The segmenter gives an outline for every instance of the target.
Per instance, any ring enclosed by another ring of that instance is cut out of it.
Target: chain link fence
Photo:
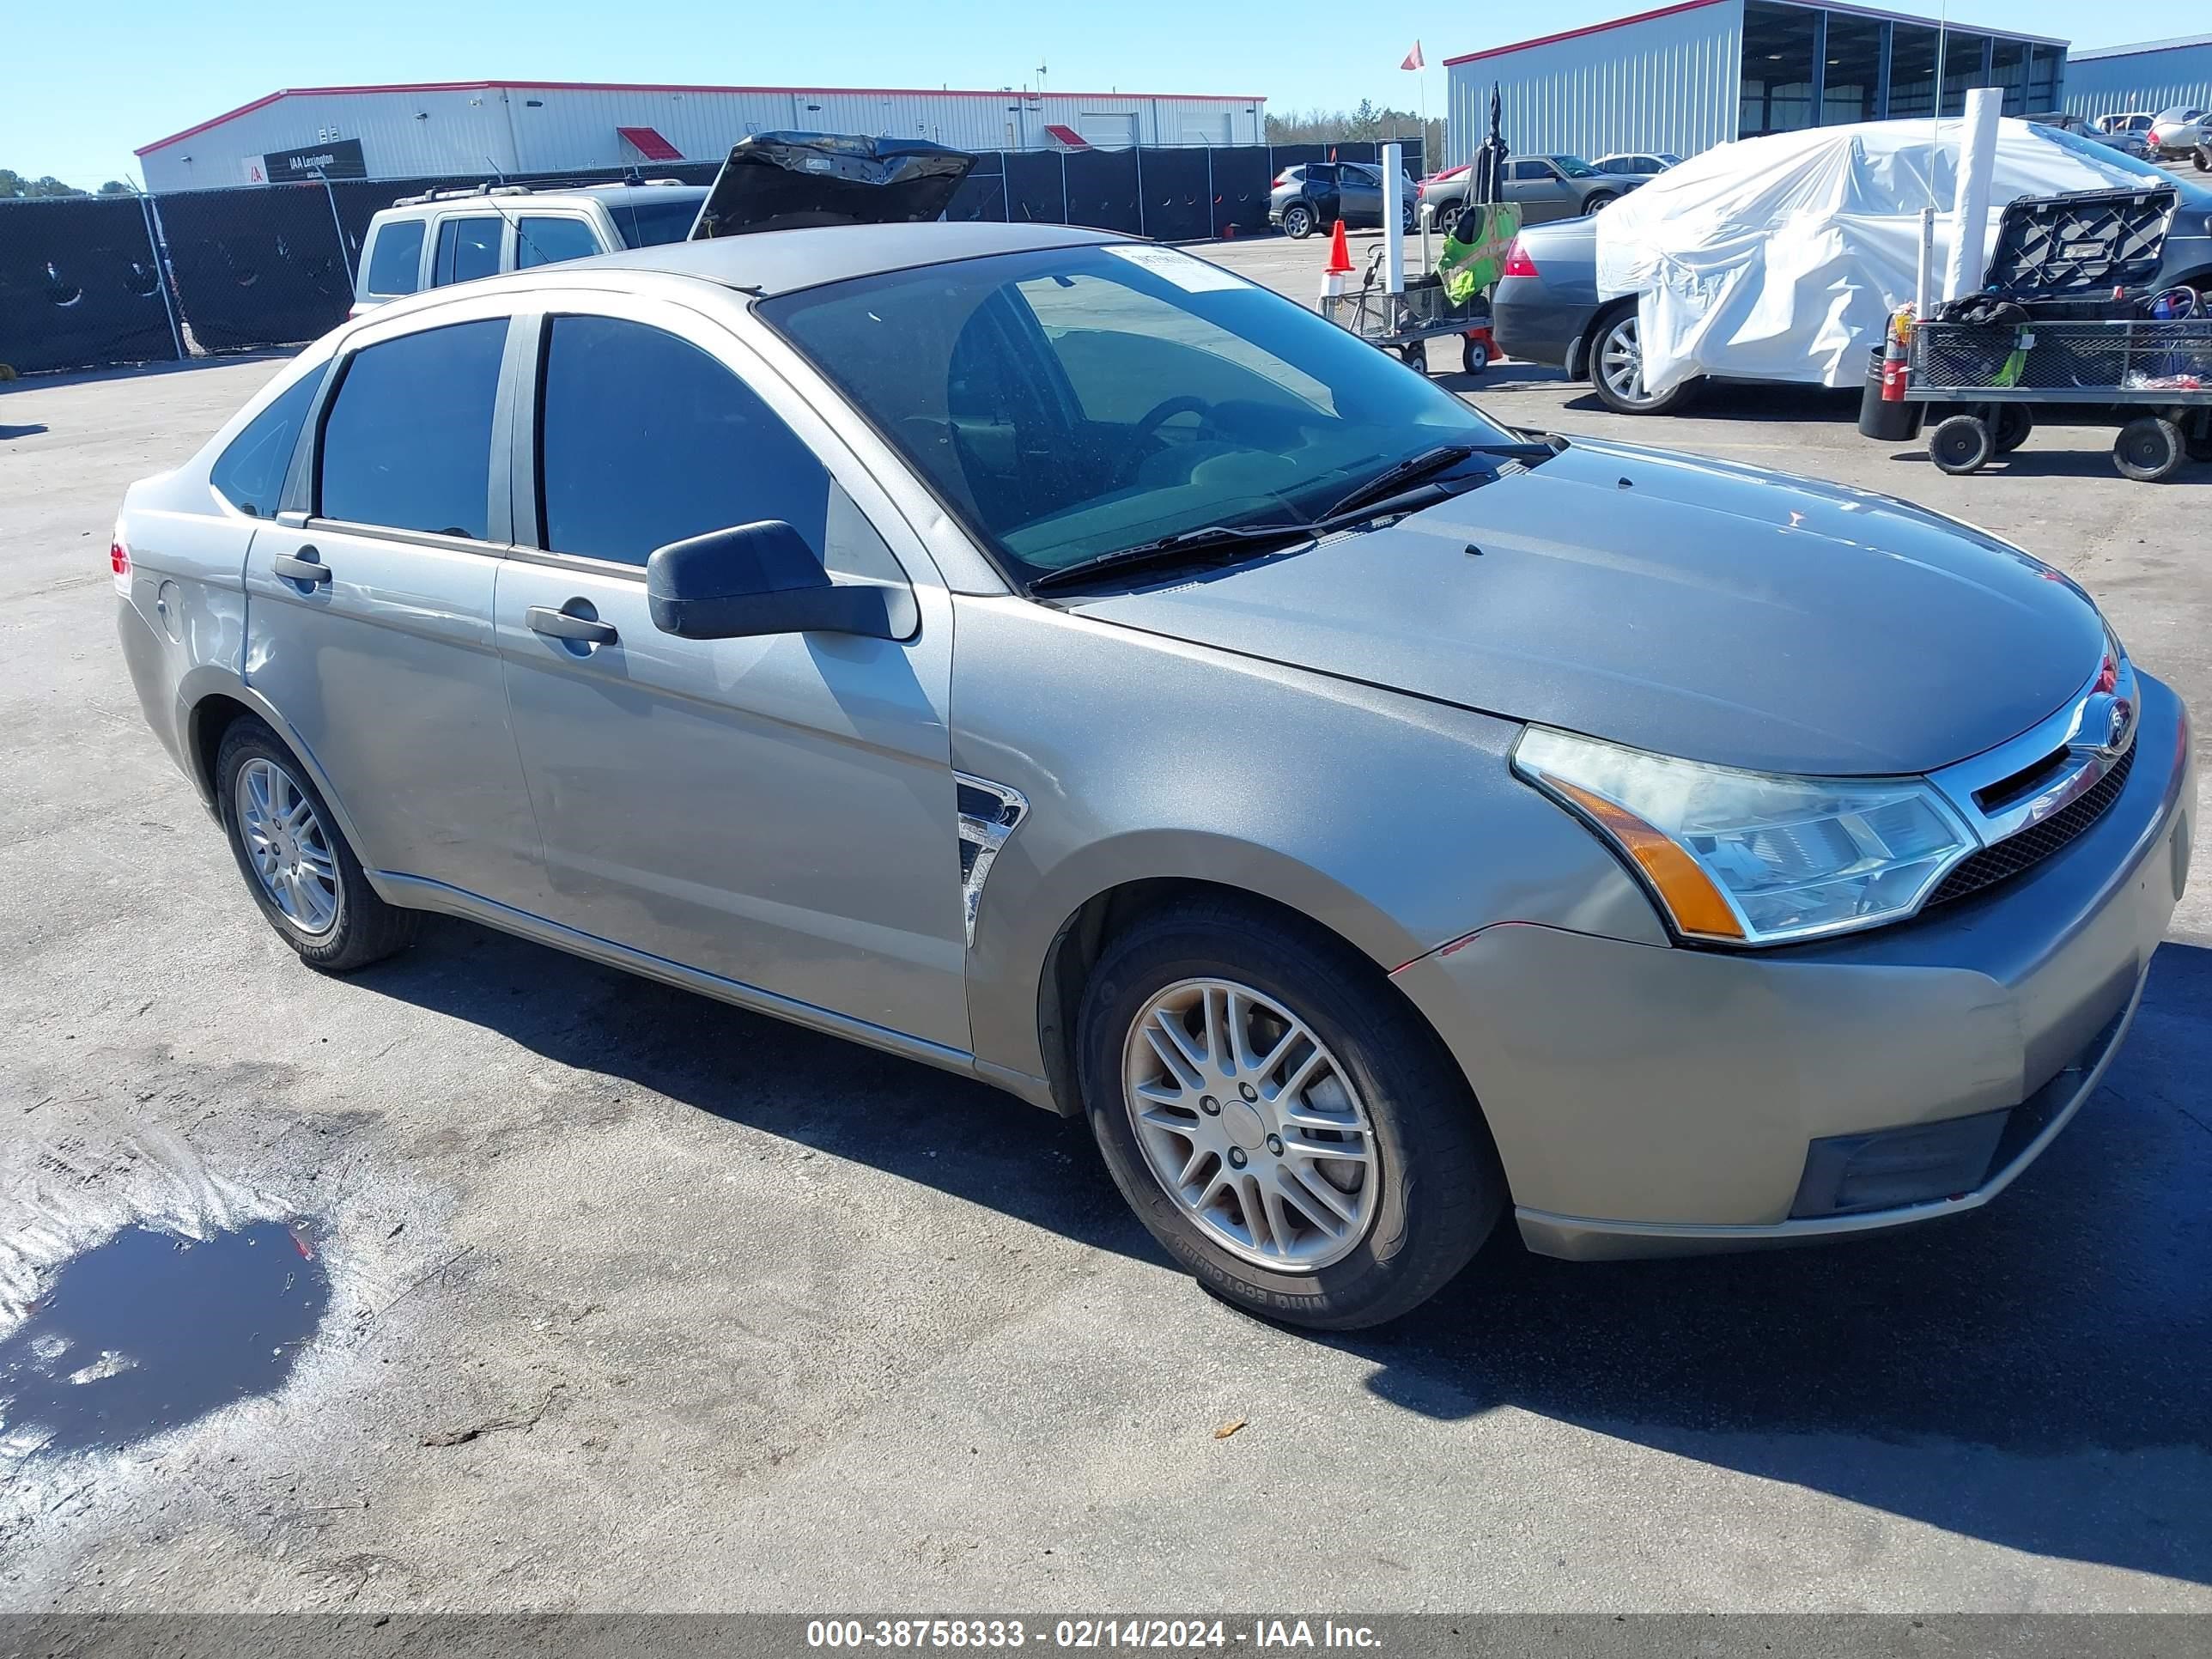
[[[0,361],[23,371],[65,368],[279,347],[313,339],[346,318],[368,222],[398,198],[485,182],[471,176],[299,183],[166,193],[157,198],[74,198],[0,203]],[[1379,143],[983,152],[947,210],[949,220],[1081,225],[1170,242],[1265,233],[1271,183],[1284,167],[1328,161],[1376,162]],[[494,182],[538,185],[622,181],[625,169],[508,176]],[[719,162],[656,164],[651,176],[704,185],[716,176]],[[1406,145],[1406,169],[1418,178],[1422,160],[1418,143]]]

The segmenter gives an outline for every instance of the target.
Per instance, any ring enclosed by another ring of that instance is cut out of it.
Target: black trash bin
[[[1911,441],[1920,430],[1924,404],[1904,401],[1888,402],[1881,398],[1884,362],[1884,348],[1878,346],[1871,350],[1857,425],[1862,435],[1879,441],[1894,442]]]

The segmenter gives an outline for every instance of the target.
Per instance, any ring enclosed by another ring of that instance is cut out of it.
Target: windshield
[[[1553,155],[1547,158],[1565,175],[1571,178],[1595,177],[1600,171],[1581,157],[1571,155]]]
[[[673,243],[684,240],[692,228],[706,191],[689,189],[680,193],[673,192],[666,198],[640,202],[634,198],[607,202],[606,206],[627,247],[635,248]]]
[[[1176,250],[1148,245],[1110,244],[1054,248],[902,270],[824,285],[762,302],[757,311],[837,385],[1017,580],[1024,580],[1098,555],[1203,527],[1307,522],[1389,466],[1450,441],[1507,446],[1514,440],[1457,398],[1300,305]]]
[[[2062,128],[2038,125],[2034,131],[2047,141],[2106,167],[2148,178],[2170,186],[2179,183],[2174,175],[2112,145],[2106,144]]]

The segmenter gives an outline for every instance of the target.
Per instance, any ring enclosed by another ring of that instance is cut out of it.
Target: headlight
[[[1877,925],[1910,915],[1951,867],[1979,844],[1956,811],[1924,780],[1802,778],[1734,769],[1660,756],[1533,726],[1518,740],[1511,758],[1516,772],[1586,819],[1621,852],[1659,898],[1678,933],[1699,939],[1752,945],[1789,942]]]

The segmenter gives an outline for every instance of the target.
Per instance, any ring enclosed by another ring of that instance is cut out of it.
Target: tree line
[[[1434,166],[1444,152],[1445,119],[1433,115],[1425,122],[1419,114],[1376,104],[1364,98],[1355,109],[1331,111],[1316,109],[1267,113],[1265,123],[1267,143],[1282,144],[1346,142],[1386,143],[1394,140],[1420,143],[1425,164]]]
[[[97,192],[88,192],[66,184],[50,175],[27,179],[13,170],[0,167],[0,199],[81,197],[92,193],[105,196],[136,194],[131,186],[123,181],[112,179],[100,185]]]

